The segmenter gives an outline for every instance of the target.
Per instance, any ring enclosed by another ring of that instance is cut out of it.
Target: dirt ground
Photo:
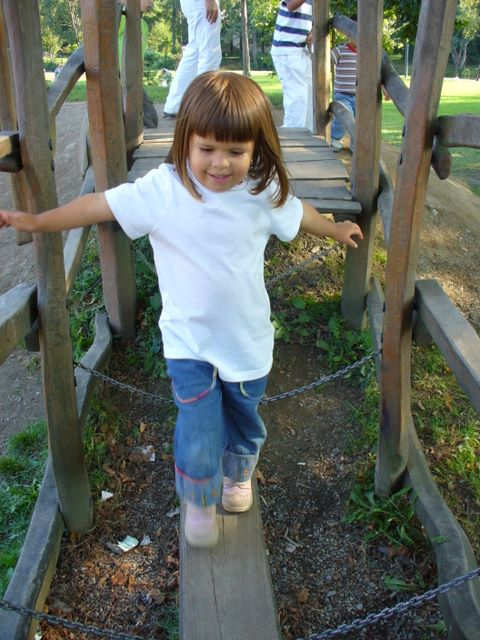
[[[283,635],[286,640],[303,637],[395,604],[396,599],[383,583],[386,575],[402,575],[407,583],[414,581],[418,570],[429,586],[435,582],[431,563],[419,557],[413,563],[379,545],[367,548],[362,531],[343,522],[345,503],[353,480],[356,457],[348,446],[360,429],[349,416],[355,401],[355,388],[340,382],[328,386],[328,393],[314,393],[264,407],[262,414],[270,430],[258,473],[267,546]],[[116,453],[117,464],[106,470],[110,478],[107,488],[115,497],[98,508],[96,529],[80,542],[66,539],[48,603],[50,613],[153,638],[171,638],[166,630],[177,603],[178,559],[176,502],[172,486],[171,410],[154,410],[116,396],[113,390],[104,391],[135,433],[125,447],[110,438],[107,446]],[[449,180],[442,182],[431,176],[418,269],[419,277],[437,278],[454,301],[476,327],[480,326],[478,247],[480,240],[480,200],[461,184]],[[0,369],[0,441],[43,414],[37,357],[18,349]],[[86,105],[68,103],[58,117],[56,174],[61,203],[77,194],[80,184],[77,135]],[[321,367],[308,345],[282,345],[278,348],[268,391],[270,395],[302,384],[322,375]],[[440,638],[438,609],[432,603],[415,612],[353,636],[373,639],[411,640]],[[0,294],[23,280],[34,281],[31,245],[16,247],[11,230],[0,233]],[[126,555],[113,552],[111,545],[128,534],[147,541]],[[124,380],[156,393],[169,392],[162,381],[155,386],[139,371],[137,379]],[[82,634],[43,628],[43,640],[82,638]],[[149,445],[158,454],[151,464],[131,450]],[[8,179],[0,174],[0,206],[9,206]],[[111,374],[122,379],[124,354],[117,352]],[[384,160],[394,171],[397,153],[386,145]],[[406,599],[413,593],[402,593],[397,599]],[[307,252],[311,247],[307,243],[299,248]],[[342,152],[343,160],[348,164],[348,153]]]

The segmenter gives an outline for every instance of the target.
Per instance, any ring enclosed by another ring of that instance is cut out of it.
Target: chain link
[[[447,592],[454,588],[457,588],[468,581],[480,576],[480,567],[470,572],[461,576],[455,578],[448,582],[428,591],[421,595],[412,597],[410,600],[400,603],[390,608],[385,608],[379,612],[370,614],[362,619],[355,619],[349,624],[343,624],[336,628],[327,630],[319,634],[315,634],[308,637],[308,640],[325,640],[336,636],[343,635],[351,631],[358,630],[377,623],[381,620],[386,619],[398,614],[407,612],[408,610],[420,607],[424,603],[428,601],[433,600],[436,596]]]
[[[351,631],[359,630],[383,620],[389,619],[395,615],[405,613],[410,610],[422,606],[425,602],[430,601],[440,595],[460,586],[468,581],[480,577],[480,568],[476,568],[468,573],[453,579],[448,582],[428,591],[421,595],[413,597],[407,601],[401,602],[391,608],[385,608],[379,612],[370,614],[362,619],[356,619],[348,624],[343,624],[334,629],[329,629],[321,633],[309,636],[307,640],[324,640],[349,633]],[[67,629],[79,631],[112,640],[147,640],[143,637],[101,628],[72,621],[50,614],[42,613],[25,607],[14,605],[4,600],[0,600],[0,608],[18,613],[25,616],[29,616],[38,620],[42,620],[53,626],[62,626]]]

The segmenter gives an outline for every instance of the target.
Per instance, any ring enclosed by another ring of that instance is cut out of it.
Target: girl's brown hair
[[[242,75],[230,72],[216,71],[202,74],[193,80],[184,94],[176,120],[174,139],[167,161],[174,165],[183,184],[194,197],[200,197],[188,173],[187,165],[191,136],[196,134],[202,137],[212,136],[219,142],[239,142],[254,141],[253,159],[247,176],[256,184],[251,191],[255,195],[260,193],[275,179],[278,185],[273,198],[275,208],[284,204],[289,192],[289,184],[286,169],[282,160],[280,144],[268,101],[264,93],[254,81]]]

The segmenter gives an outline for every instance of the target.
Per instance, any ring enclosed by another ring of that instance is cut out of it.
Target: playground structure
[[[299,190],[310,153],[328,153],[324,140],[332,112],[342,119],[354,140],[351,178],[353,201],[321,196],[321,175],[309,182],[309,197],[320,212],[356,216],[366,238],[357,251],[347,251],[342,299],[342,313],[352,326],[363,327],[368,321],[374,340],[382,398],[375,488],[381,496],[405,486],[412,486],[416,510],[434,547],[440,584],[473,569],[478,565],[466,536],[447,507],[431,477],[415,431],[410,406],[410,367],[412,336],[435,341],[475,408],[480,411],[480,338],[435,281],[417,281],[415,276],[424,203],[430,165],[442,179],[450,174],[449,146],[480,147],[480,116],[436,117],[454,21],[455,0],[422,0],[411,84],[408,90],[382,50],[383,3],[379,0],[358,0],[358,24],[340,15],[330,21],[328,2],[314,3],[316,137],[295,129],[281,138],[284,151],[293,146],[302,157],[298,165]],[[123,89],[119,78],[116,28],[121,10],[114,0],[81,0],[85,46],[74,53],[47,93],[43,77],[38,3],[26,0],[1,0],[0,5],[0,169],[11,172],[15,207],[37,212],[57,206],[52,161],[55,144],[55,117],[75,83],[86,71],[93,166],[87,167],[81,193],[113,187],[136,175],[143,152],[155,146],[157,161],[169,147],[169,132],[143,135],[142,103],[143,99],[139,1],[129,0],[126,5],[125,58]],[[20,285],[0,297],[0,363],[24,340],[34,350],[39,343],[51,450],[44,481],[20,559],[4,600],[41,610],[55,566],[64,526],[80,534],[92,526],[92,502],[83,460],[81,430],[87,414],[94,378],[85,368],[73,369],[65,298],[71,288],[88,235],[88,229],[70,231],[64,247],[60,234],[45,234],[34,238],[39,278],[36,288]],[[242,638],[279,638],[264,548],[258,502],[246,518],[224,518],[223,551],[206,555],[187,547],[182,536],[181,631],[183,638],[231,639],[228,630],[244,627]],[[135,331],[135,277],[130,243],[114,222],[98,227],[105,303],[109,319],[98,317],[95,342],[82,361],[83,367],[100,370],[109,358],[112,333],[131,337]],[[332,26],[358,43],[359,59],[356,121],[342,105],[330,102],[329,34]],[[480,587],[477,579],[443,595],[440,601],[450,640],[480,638]],[[395,191],[380,160],[381,88],[382,84],[405,119]],[[382,220],[388,253],[385,295],[379,282],[371,279],[370,270],[378,213]],[[215,601],[214,593],[223,594],[234,579],[240,584],[257,585],[239,609],[243,620],[227,619],[228,602]],[[29,637],[30,619],[0,610],[0,627],[13,639]],[[320,173],[327,165],[317,161],[314,169]],[[254,630],[244,628],[248,617]],[[17,241],[30,241],[22,233]]]

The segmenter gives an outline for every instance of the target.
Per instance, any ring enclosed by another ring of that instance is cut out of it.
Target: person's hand
[[[35,216],[26,212],[14,211],[0,210],[0,228],[11,226],[20,231],[25,231],[30,232],[34,230]]]
[[[358,246],[357,242],[353,238],[352,236],[358,236],[359,239],[363,239],[363,234],[359,225],[350,221],[344,221],[336,223],[335,228],[335,239],[353,248],[357,248]]]
[[[218,5],[216,0],[205,0],[206,17],[208,22],[212,24],[215,23],[218,17]]]

